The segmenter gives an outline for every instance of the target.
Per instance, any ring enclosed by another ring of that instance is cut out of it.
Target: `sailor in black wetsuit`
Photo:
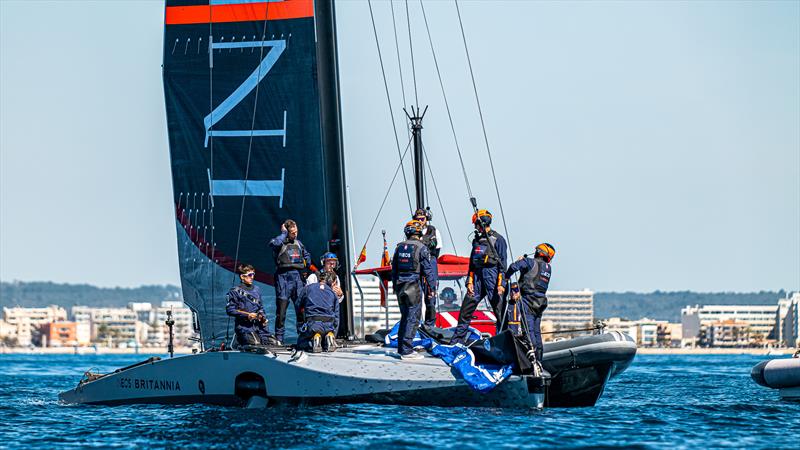
[[[422,229],[421,241],[428,248],[432,269],[437,275],[438,280],[438,268],[437,262],[442,246],[442,238],[437,228],[430,224],[432,217],[430,209],[420,209],[416,210],[413,219],[421,223]],[[426,328],[431,328],[435,326],[436,320],[436,304],[437,298],[434,296],[425,296],[425,311],[424,324]],[[429,288],[438,293],[438,281],[437,285]]]
[[[515,321],[519,327],[519,331],[515,334],[525,336],[525,327],[532,341],[537,359],[541,361],[543,354],[543,346],[540,327],[542,315],[547,306],[547,299],[546,295],[552,271],[550,262],[555,254],[554,247],[548,243],[544,243],[537,245],[534,258],[521,257],[510,266],[506,272],[506,279],[510,278],[515,272],[520,271],[518,292],[511,291],[512,302],[508,309],[508,326],[514,331]]]
[[[437,281],[436,274],[431,267],[429,250],[421,241],[421,223],[413,219],[405,225],[404,232],[407,239],[397,245],[392,262],[392,280],[393,290],[397,297],[401,315],[397,339],[398,347],[398,353],[402,359],[417,359],[423,357],[415,352],[413,348],[413,339],[416,334],[420,319],[423,296],[435,296],[435,291],[430,290],[429,286],[435,286]]]
[[[298,304],[303,311],[304,322],[300,329],[297,348],[303,350],[309,350],[314,353],[322,351],[333,352],[337,347],[335,336],[338,327],[339,315],[339,302],[336,292],[333,288],[337,278],[335,272],[326,270],[317,274],[319,282],[307,284],[301,292]]]
[[[240,276],[241,284],[230,289],[227,295],[226,313],[230,316],[235,318],[235,334],[240,345],[270,345],[276,343],[272,335],[267,328],[267,321],[263,306],[259,287],[253,284],[255,273],[253,266],[249,265],[240,265],[238,269]]]
[[[270,241],[269,245],[272,249],[276,267],[275,279],[276,305],[275,336],[281,343],[284,338],[286,313],[290,299],[294,305],[297,331],[302,323],[302,319],[297,302],[300,292],[304,285],[300,271],[311,266],[311,256],[297,237],[298,233],[297,224],[292,220],[286,220],[281,226],[281,234]]]

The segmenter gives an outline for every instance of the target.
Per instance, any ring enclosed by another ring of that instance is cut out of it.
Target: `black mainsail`
[[[195,313],[204,348],[216,346],[232,337],[232,326],[225,313],[225,293],[239,279],[233,272],[238,263],[246,262],[257,267],[257,282],[272,285],[274,265],[267,243],[287,217],[298,221],[301,240],[316,258],[329,249],[338,253],[342,265],[348,268],[350,259],[346,217],[346,198],[340,121],[333,0],[205,0],[166,0],[163,75],[173,183],[181,280],[185,302]],[[339,334],[348,335],[352,329],[352,305],[347,299]],[[274,314],[274,289],[261,285],[269,315]],[[342,276],[347,291],[348,277]]]

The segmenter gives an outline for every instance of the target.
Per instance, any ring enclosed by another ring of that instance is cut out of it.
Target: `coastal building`
[[[587,289],[578,291],[558,291],[552,290],[547,292],[548,306],[543,315],[542,320],[547,320],[553,323],[554,331],[559,331],[579,329],[583,329],[591,327],[594,319],[593,312],[593,291]],[[568,337],[570,334],[560,334],[560,337]],[[585,332],[579,332],[578,334],[585,334]]]
[[[128,308],[136,313],[138,321],[150,324],[154,321],[155,317],[153,305],[148,302],[131,302],[127,304]]]
[[[791,295],[787,294],[785,298],[779,300],[775,318],[775,339],[780,346],[787,347],[793,347],[800,346],[800,292],[796,292]]]
[[[59,321],[42,325],[41,330],[41,347],[48,347],[83,346],[89,346],[91,337],[90,328],[89,323]]]
[[[34,340],[38,340],[41,326],[55,321],[66,320],[67,314],[65,309],[55,305],[51,305],[47,307],[35,308],[13,307],[14,308],[3,307],[3,319],[9,325],[5,328],[10,332],[13,328],[13,333],[10,333],[10,337],[16,340],[18,346],[26,347],[33,344]]]
[[[730,319],[701,324],[699,338],[699,346],[704,347],[729,348],[742,348],[751,346],[751,325],[744,321],[739,321]]]
[[[72,309],[74,321],[81,323],[89,323],[92,341],[102,343],[109,346],[121,346],[136,345],[137,343],[146,341],[147,328],[139,324],[137,312],[127,308],[94,308],[82,306],[77,306]]]
[[[147,338],[148,345],[155,346],[167,346],[169,339],[169,329],[166,324],[168,310],[172,312],[172,320],[175,322],[173,326],[173,341],[175,346],[191,346],[194,335],[193,316],[191,309],[187,307],[180,301],[163,301],[159,307],[154,309],[154,319],[150,325],[150,329]]]
[[[674,323],[669,323],[668,321],[643,318],[635,321],[614,317],[604,322],[605,326],[605,332],[616,331],[624,333],[630,336],[636,342],[638,347],[671,347],[680,345],[680,324]]]
[[[726,321],[743,322],[749,326],[749,336],[754,346],[766,345],[774,335],[775,319],[778,308],[777,305],[721,305],[687,306],[681,310],[682,336],[683,346],[693,347],[701,344],[700,335],[702,326]]]

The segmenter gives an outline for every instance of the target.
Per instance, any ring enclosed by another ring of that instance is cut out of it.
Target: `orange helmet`
[[[472,217],[472,223],[475,224],[479,217],[484,225],[490,225],[492,220],[492,214],[488,210],[482,209],[474,213]]]
[[[410,236],[415,235],[422,236],[422,231],[423,225],[420,221],[416,220],[412,220],[407,222],[404,228],[404,232],[406,236]]]
[[[536,254],[544,258],[547,262],[551,261],[555,254],[555,249],[551,244],[547,243],[540,243],[536,248]]]

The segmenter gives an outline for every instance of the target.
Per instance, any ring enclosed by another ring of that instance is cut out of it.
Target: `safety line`
[[[441,91],[442,93],[449,122],[463,175],[469,197],[472,199],[473,195],[466,170],[460,146],[458,140],[451,111],[444,86],[441,74],[433,44],[427,17],[422,0],[420,0],[424,21],[437,74]]]
[[[454,254],[458,257],[458,252],[455,243],[443,204],[439,193],[437,184],[436,183],[436,179],[428,158],[426,150],[424,144],[422,147],[424,159],[432,180],[435,193],[441,209],[445,224],[450,240],[451,246],[452,244]]]
[[[387,199],[390,193],[391,193],[391,189],[396,179],[401,167],[402,167],[403,161],[411,145],[413,139],[410,139],[406,147],[404,152],[402,153],[400,162],[391,180],[384,197],[380,207],[371,226],[364,243],[362,248],[366,247],[377,222],[384,207]]]
[[[504,228],[506,241],[511,258],[513,261],[513,252],[511,248],[510,238],[508,230],[502,202],[496,177],[494,165],[487,134],[483,115],[481,105],[479,98],[473,69],[464,30],[463,23],[458,2],[458,0],[454,0],[458,17],[461,33],[470,73],[477,106],[484,138],[486,148],[489,159],[492,176],[500,210]]]
[[[368,0],[368,4],[374,36],[380,64],[385,90],[387,100],[396,143],[396,148],[402,164],[402,158],[400,147],[397,126],[393,112],[393,108],[388,86],[384,65],[375,22],[374,17],[371,0]],[[404,166],[401,166],[409,210],[412,215],[413,213],[412,204],[410,198],[410,193]]]

